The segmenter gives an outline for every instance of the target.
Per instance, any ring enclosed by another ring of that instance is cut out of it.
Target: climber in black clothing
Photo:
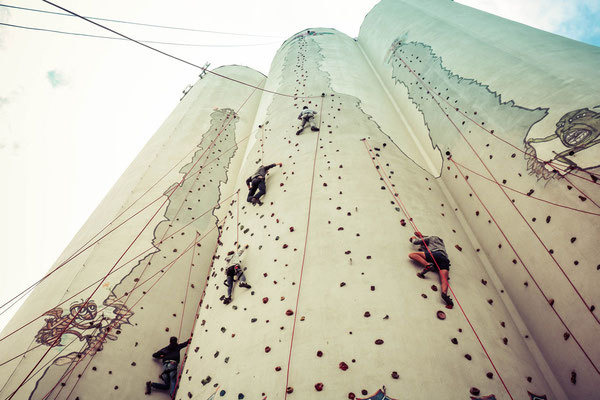
[[[276,163],[266,166],[262,166],[258,168],[256,172],[245,181],[249,190],[247,201],[255,205],[257,204],[262,205],[260,198],[262,196],[266,193],[266,189],[265,180],[268,170],[278,165],[282,168],[282,163]]]
[[[168,390],[171,397],[173,397],[176,387],[178,366],[180,359],[180,350],[184,348],[190,344],[191,339],[178,344],[178,340],[177,337],[171,337],[169,345],[151,355],[153,358],[161,360],[163,365],[163,371],[160,376],[164,383],[155,383],[150,381],[146,382],[146,395],[152,394],[151,393],[152,388],[163,390]]]

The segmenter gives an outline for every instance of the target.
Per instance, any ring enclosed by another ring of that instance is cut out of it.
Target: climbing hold
[[[262,300],[262,301],[265,305],[268,301],[269,300],[268,297],[264,297]]]
[[[364,390],[361,390],[361,394],[366,395],[368,394],[368,391],[366,389],[362,389]]]
[[[364,314],[364,318],[365,317],[367,318],[371,316],[370,312],[368,311],[367,310]]]
[[[550,306],[553,306],[554,304],[554,300],[555,299],[552,298],[548,299],[548,302]]]
[[[502,340],[505,345],[509,344],[508,343],[508,338],[504,337]]]
[[[406,221],[403,219],[401,219],[400,222],[401,226],[406,226]]]
[[[455,244],[455,248],[459,251],[462,251],[462,247],[457,244],[456,246]]]
[[[526,376],[526,380],[529,382],[532,382],[532,378],[533,377],[529,376],[527,378]]]
[[[474,387],[473,387],[470,389],[470,393],[475,396],[476,396],[480,394],[480,390],[478,388]]]
[[[286,393],[291,394],[293,391],[294,390],[293,387],[287,387],[286,389]]]
[[[245,396],[241,393],[239,393],[238,396],[238,400],[244,399]]]
[[[469,360],[472,360],[472,356],[468,354],[464,354],[466,355],[464,356],[467,360],[471,361]]]
[[[318,357],[322,357],[323,356],[323,352],[319,350],[319,352],[318,350],[316,354]]]
[[[486,374],[486,376],[487,378],[492,379],[493,377],[493,373],[489,372]]]
[[[350,392],[349,394],[348,392],[348,399],[352,400],[356,398],[354,397],[356,397],[354,393]]]
[[[275,371],[281,371],[281,367],[280,366],[276,366],[278,367],[275,367]]]
[[[457,343],[458,345],[458,341],[457,338],[453,338],[452,337],[451,342],[456,345]]]
[[[572,371],[571,374],[571,379],[570,377],[571,383],[575,385],[576,384],[577,376],[576,372],[574,371]]]
[[[376,341],[375,339],[375,344],[378,345],[380,345],[384,343],[385,342],[381,339],[377,339]]]
[[[289,308],[286,312],[286,315],[289,316],[293,315],[295,313],[290,309]]]
[[[394,370],[391,374],[392,378],[395,379],[399,379],[399,374],[395,371]]]
[[[348,369],[348,365],[344,362],[340,362],[339,364],[339,368],[344,371],[346,371]]]
[[[567,332],[566,331],[563,335],[564,340],[568,340],[570,336],[571,335]]]
[[[340,287],[343,287],[347,284],[345,282],[341,282],[340,285]]]
[[[271,348],[268,346],[265,347],[265,352],[268,353],[271,351]]]
[[[289,228],[290,233],[291,232],[295,232],[293,231],[295,230],[293,226]]]
[[[322,391],[323,389],[323,385],[324,387],[323,383],[319,382],[318,384],[317,382],[314,386],[317,391]]]
[[[438,289],[436,285],[432,285],[431,288],[433,291],[437,291]]]
[[[438,319],[443,320],[445,320],[446,316],[446,315],[443,311],[439,310],[436,315],[437,315]]]

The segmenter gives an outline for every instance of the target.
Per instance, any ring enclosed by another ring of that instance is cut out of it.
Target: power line
[[[29,30],[62,34],[94,38],[116,40],[126,41],[127,39],[120,37],[114,37],[81,33],[34,27],[19,25],[4,23],[0,23],[0,26],[4,26]],[[275,44],[278,42],[260,43],[251,44],[219,45],[203,44],[189,43],[167,42],[160,41],[140,40],[140,42],[144,43],[168,45],[194,47],[243,47],[258,46]]]
[[[260,91],[273,94],[296,99],[299,98],[315,98],[325,96],[324,92],[321,96],[298,96],[291,94],[282,93],[262,88],[237,79],[232,78],[207,69],[191,62],[151,46],[140,41],[132,38],[99,23],[93,21],[48,0],[41,0],[46,3],[80,18],[103,29],[133,42],[163,55],[199,69],[211,74],[243,85],[249,87],[260,90]]]
[[[158,28],[177,30],[197,32],[220,34],[240,36],[275,38],[280,38],[276,36],[252,34],[217,31],[196,29],[153,24],[130,21],[112,19],[96,17],[89,17],[88,15],[87,19],[111,22]],[[4,4],[0,4],[0,7],[4,7],[9,8],[22,10],[62,16],[74,17],[76,16],[68,13],[62,13],[43,10],[10,5]]]

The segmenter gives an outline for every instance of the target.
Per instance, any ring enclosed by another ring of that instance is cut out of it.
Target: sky
[[[129,164],[178,103],[184,88],[198,79],[198,70],[128,42],[57,34],[0,26],[0,188],[0,220],[4,228],[0,232],[0,305],[43,276]],[[57,0],[59,4],[83,15],[257,36],[231,35],[171,30],[104,22],[109,26],[137,39],[225,47],[155,45],[161,49],[200,65],[210,61],[212,67],[231,64],[246,65],[267,74],[273,57],[283,40],[300,30],[312,27],[332,27],[355,38],[366,13],[378,2],[374,0],[307,0],[292,2],[288,0],[221,0],[217,2],[146,0]],[[573,39],[600,46],[600,0],[459,0],[462,4]],[[59,11],[39,0],[0,0],[0,22],[10,24],[99,35],[109,34],[79,19],[1,7],[5,5]],[[0,330],[5,324],[17,305],[0,316]]]

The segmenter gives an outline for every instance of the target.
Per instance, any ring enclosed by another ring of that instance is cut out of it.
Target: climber
[[[173,397],[176,387],[178,366],[180,359],[180,350],[191,344],[191,338],[184,342],[178,344],[178,340],[177,337],[171,337],[169,341],[169,345],[151,355],[152,357],[162,361],[163,367],[163,371],[160,377],[164,382],[163,384],[159,383],[155,383],[150,381],[146,382],[146,395],[152,394],[151,393],[152,388],[163,390],[168,390],[171,397]]]
[[[424,280],[426,272],[439,270],[441,285],[441,296],[448,308],[453,308],[453,302],[447,293],[448,287],[450,260],[449,261],[443,240],[436,236],[424,236],[419,232],[415,232],[415,236],[411,237],[409,240],[412,244],[420,246],[419,252],[410,253],[408,257],[422,265],[424,269],[416,275]]]
[[[300,129],[296,132],[296,136],[297,135],[301,134],[305,127],[307,123],[310,125],[312,131],[320,131],[314,120],[314,116],[318,113],[316,111],[310,110],[306,105],[301,112],[298,117],[302,122]]]
[[[264,204],[260,201],[260,197],[264,195],[266,192],[265,178],[268,170],[278,165],[282,168],[282,163],[276,163],[266,166],[262,166],[258,168],[256,172],[246,180],[246,182],[249,192],[246,200],[254,205],[258,204],[260,205]]]
[[[231,298],[234,283],[234,279],[239,282],[239,286],[250,289],[252,287],[247,282],[242,268],[240,259],[243,253],[248,247],[248,244],[247,246],[241,248],[237,253],[234,251],[230,251],[227,256],[225,260],[227,262],[226,275],[226,279],[224,283],[227,287],[227,297],[223,301],[226,305],[230,303],[232,299]]]

